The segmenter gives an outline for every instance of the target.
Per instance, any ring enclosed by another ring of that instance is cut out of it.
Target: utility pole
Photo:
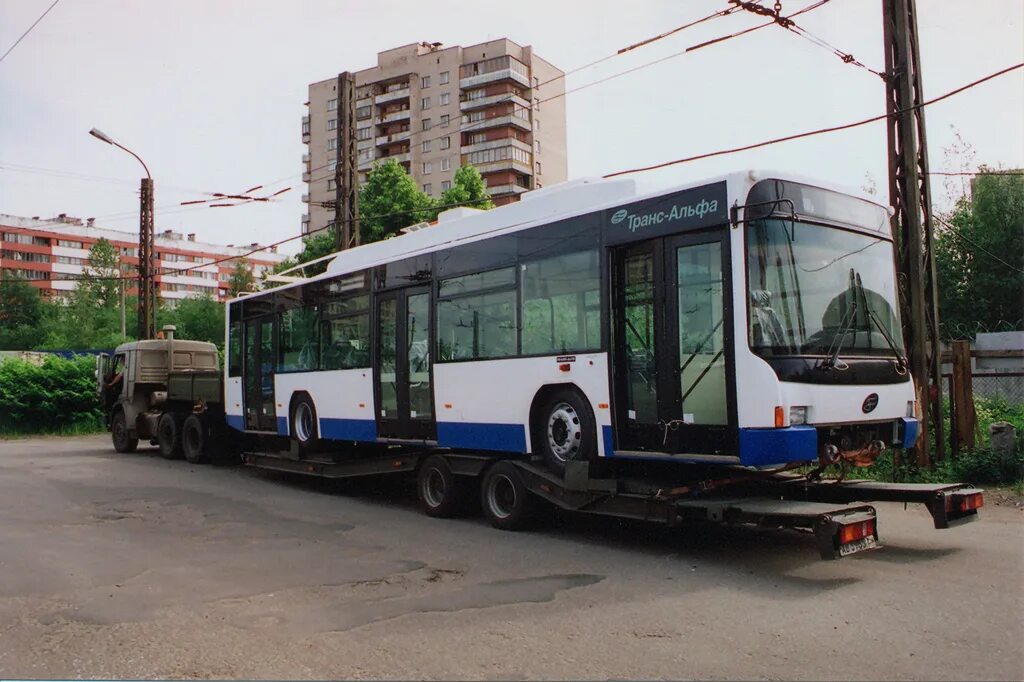
[[[126,314],[124,268],[119,268],[121,276],[120,283],[120,328],[122,341],[126,341]]]
[[[353,73],[345,71],[339,74],[337,83],[338,101],[337,152],[335,174],[336,194],[334,204],[335,213],[334,228],[336,249],[340,251],[360,244],[359,233],[356,217],[358,210],[358,197],[355,98],[355,79]]]
[[[911,374],[916,386],[918,404],[922,411],[921,434],[916,446],[916,459],[919,466],[930,465],[929,444],[934,443],[937,460],[943,458],[944,444],[942,419],[937,296],[930,186],[919,48],[915,0],[882,0],[886,69],[886,98],[890,203],[895,210],[892,225],[897,247],[896,266],[904,335],[908,351]]]
[[[138,333],[140,339],[151,339],[156,337],[155,322],[156,305],[155,294],[154,247],[153,203],[153,180],[148,177],[141,180],[140,207],[139,266],[139,288]]]

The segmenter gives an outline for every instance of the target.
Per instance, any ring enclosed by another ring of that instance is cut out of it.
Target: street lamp
[[[120,144],[98,129],[94,128],[88,133],[98,139],[121,149],[133,156],[143,167],[147,176],[141,180],[140,209],[139,264],[138,268],[139,278],[138,336],[141,340],[155,338],[155,270],[153,266],[154,229],[153,222],[153,184],[152,177],[146,164],[137,154]]]

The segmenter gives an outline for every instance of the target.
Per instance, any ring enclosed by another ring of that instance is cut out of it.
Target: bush
[[[103,426],[102,412],[96,395],[93,373],[96,361],[90,356],[77,356],[71,360],[49,355],[41,365],[13,358],[0,361],[0,433],[11,434],[56,433],[76,433],[100,430]]]

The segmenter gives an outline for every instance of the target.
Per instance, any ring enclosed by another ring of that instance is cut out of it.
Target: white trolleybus
[[[873,201],[779,174],[746,172],[638,197],[632,180],[581,180],[524,194],[520,202],[486,212],[463,207],[441,213],[437,224],[339,253],[329,260],[325,273],[229,301],[224,408],[228,426],[247,436],[245,461],[253,465],[325,476],[416,470],[421,505],[431,515],[452,515],[479,478],[483,510],[492,523],[505,529],[523,526],[538,496],[566,508],[666,521],[693,518],[815,528],[824,555],[874,546],[874,509],[854,501],[892,499],[926,502],[938,527],[975,515],[981,494],[963,486],[896,486],[864,482],[835,484],[780,471],[791,467],[871,462],[883,449],[912,447],[918,432],[915,391],[903,352],[889,210]]]

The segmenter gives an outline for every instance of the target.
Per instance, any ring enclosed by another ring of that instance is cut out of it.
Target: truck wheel
[[[157,435],[160,455],[167,459],[177,459],[181,457],[181,421],[180,416],[172,413],[164,413],[159,420],[157,430]]]
[[[438,455],[432,455],[421,464],[417,473],[417,494],[421,509],[429,516],[443,518],[455,516],[464,509],[466,487],[463,478],[453,474],[445,459]]]
[[[111,432],[112,440],[115,451],[122,453],[134,452],[138,444],[138,437],[131,437],[127,424],[126,418],[123,410],[119,409],[113,415],[111,426]]]
[[[314,452],[319,442],[318,433],[318,422],[316,410],[312,400],[307,394],[301,394],[293,401],[291,415],[291,437],[297,445],[300,456],[304,457]]]
[[[559,475],[564,474],[566,463],[571,460],[592,461],[596,453],[596,432],[595,421],[585,400],[578,391],[570,389],[560,389],[549,394],[542,404],[533,427],[535,451],[542,455],[548,468]]]
[[[507,461],[499,461],[491,466],[484,475],[481,490],[481,500],[484,513],[491,525],[502,530],[520,530],[529,527],[534,521],[537,500],[526,487],[520,474],[515,465]]]
[[[207,452],[208,436],[206,426],[203,420],[200,416],[193,414],[185,419],[182,429],[181,439],[185,459],[190,463],[195,464],[205,463],[210,460]]]

